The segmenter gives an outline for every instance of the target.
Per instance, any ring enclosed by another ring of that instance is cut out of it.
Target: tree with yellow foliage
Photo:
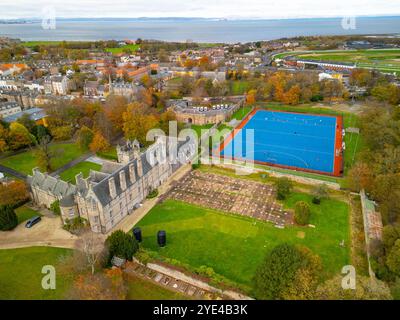
[[[148,108],[141,104],[137,103],[129,104],[126,112],[123,113],[123,130],[125,138],[131,140],[137,139],[141,144],[147,146],[150,142],[146,140],[146,136],[148,131],[156,127],[158,123],[156,116],[148,111]]]
[[[30,134],[26,127],[25,128],[22,124],[15,122],[13,122],[10,126],[9,141],[9,145],[12,150],[17,150],[24,147],[30,146],[34,144],[36,140],[34,136]]]

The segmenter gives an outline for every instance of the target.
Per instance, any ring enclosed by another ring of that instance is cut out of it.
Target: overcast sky
[[[234,18],[283,18],[345,16],[378,15],[400,15],[400,0],[271,0],[150,0],[18,0],[0,0],[0,19],[7,19],[41,17],[43,8],[50,6],[54,7],[57,17],[182,17]]]

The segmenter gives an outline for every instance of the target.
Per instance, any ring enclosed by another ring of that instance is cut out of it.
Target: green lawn
[[[228,214],[172,200],[168,200],[154,207],[138,224],[142,229],[143,235],[143,246],[160,254],[165,257],[176,259],[193,267],[207,265],[223,276],[242,285],[249,286],[256,269],[263,260],[267,252],[277,245],[284,242],[305,245],[321,256],[324,266],[324,276],[328,277],[339,272],[343,266],[349,263],[349,208],[347,204],[336,200],[324,200],[320,206],[312,204],[310,195],[295,193],[285,201],[285,206],[292,209],[296,202],[302,200],[310,203],[312,212],[311,222],[317,228],[297,227],[288,227],[284,229],[279,229],[268,223],[240,216]],[[167,230],[167,247],[159,248],[156,241],[156,234],[158,230]],[[343,248],[339,245],[343,239],[347,247]],[[299,232],[304,232],[304,238],[299,237]]]
[[[140,46],[137,44],[128,44],[130,45],[125,45],[120,47],[114,48],[106,48],[105,51],[107,52],[111,52],[113,54],[119,54],[124,52],[124,50],[128,50],[128,49],[134,52],[138,50]]]
[[[265,169],[285,174],[289,174],[294,176],[298,176],[312,179],[321,180],[321,183],[325,181],[327,182],[340,183],[342,179],[327,175],[317,174],[300,171],[293,170],[274,167],[256,164],[255,166],[256,168]]]
[[[138,277],[128,276],[126,279],[128,287],[128,295],[127,299],[130,300],[184,300],[189,298],[181,294],[172,291],[155,284],[149,281],[144,280]]]
[[[250,106],[245,106],[240,108],[232,115],[232,119],[241,120],[252,110],[252,107]]]
[[[350,133],[346,132],[345,139],[346,149],[344,152],[344,172],[346,176],[348,172],[351,168],[356,162],[359,157],[360,152],[365,146],[364,142],[361,135],[356,133]]]
[[[223,123],[222,123],[216,128],[219,130],[231,130],[234,129],[230,126]]]
[[[68,277],[56,276],[56,290],[46,290],[42,289],[41,282],[44,275],[41,272],[43,266],[48,265],[52,265],[56,267],[61,257],[70,254],[71,251],[66,249],[45,247],[32,247],[28,248],[4,250],[0,250],[0,300],[5,299],[9,300],[24,299],[32,300],[63,299],[67,290],[71,284],[71,279]]]
[[[74,184],[76,183],[75,178],[76,175],[82,172],[84,177],[85,178],[89,176],[90,170],[100,171],[102,166],[98,164],[90,162],[84,161],[85,162],[81,162],[74,166],[68,169],[60,174],[60,178],[65,181]]]
[[[243,80],[233,80],[229,82],[231,94],[234,95],[242,95],[246,93],[251,87],[251,85],[249,81]]]
[[[104,159],[108,160],[117,161],[118,159],[116,148],[112,147],[110,150],[102,152],[97,152],[97,156]]]
[[[26,47],[30,47],[41,46],[57,46],[61,44],[63,42],[61,41],[26,41],[28,42],[23,42],[22,45]]]
[[[195,125],[193,124],[189,127],[195,131],[198,137],[199,139],[203,133],[204,135],[204,130],[207,130],[211,128],[214,124],[199,125]]]
[[[38,166],[37,162],[37,158],[35,153],[35,149],[34,149],[12,156],[0,160],[0,164],[26,174],[32,174],[32,169]],[[54,153],[55,155],[51,162],[54,170],[59,168],[82,155],[84,153],[76,146],[78,145],[71,143],[66,144],[54,144],[49,147]]]
[[[20,224],[36,216],[42,216],[40,213],[24,205],[14,210],[18,218],[18,224]]]

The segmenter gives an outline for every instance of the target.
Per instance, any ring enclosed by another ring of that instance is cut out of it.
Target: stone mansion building
[[[196,152],[196,143],[190,139],[179,141],[175,137],[174,147],[169,147],[165,139],[157,139],[155,143],[142,153],[138,142],[127,141],[124,146],[117,146],[118,162],[104,161],[100,172],[91,170],[88,177],[84,178],[81,172],[76,177],[76,186],[60,179],[41,172],[37,168],[33,169],[33,175],[28,177],[28,182],[30,186],[32,199],[38,205],[50,208],[51,204],[59,200],[62,219],[64,223],[77,217],[81,217],[87,220],[93,232],[100,233],[106,233],[128,215],[133,214],[151,191],[157,188],[163,183],[180,167],[184,164],[191,162]]]

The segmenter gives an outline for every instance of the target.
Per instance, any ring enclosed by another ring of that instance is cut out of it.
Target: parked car
[[[40,216],[36,216],[32,218],[27,221],[25,226],[26,228],[30,228],[33,227],[33,226],[41,221],[41,217]]]

